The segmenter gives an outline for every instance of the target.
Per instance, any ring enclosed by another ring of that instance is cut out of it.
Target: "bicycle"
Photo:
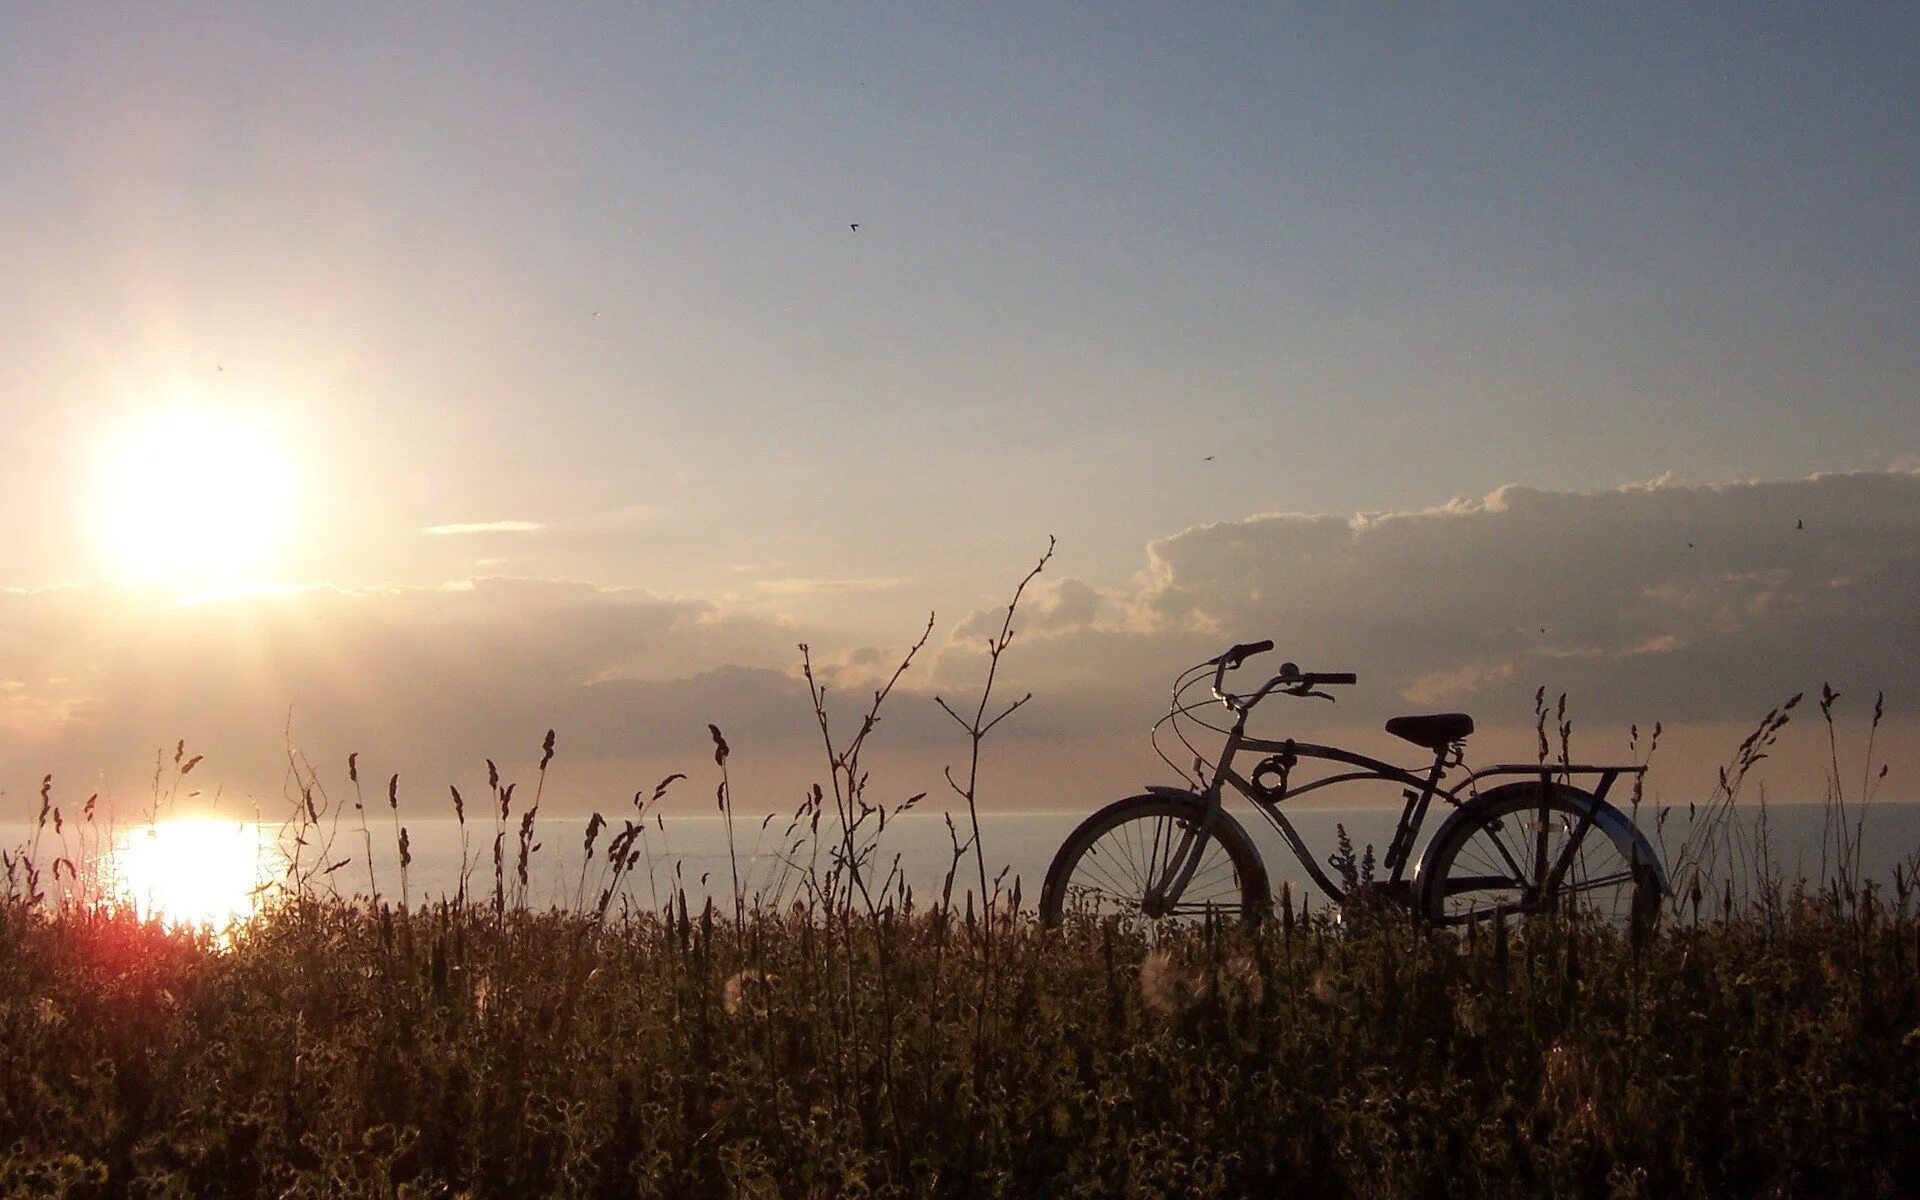
[[[1386,721],[1386,731],[1435,755],[1423,774],[1333,746],[1247,736],[1247,718],[1270,695],[1335,699],[1325,688],[1357,683],[1350,672],[1302,672],[1290,661],[1253,693],[1240,697],[1226,690],[1226,674],[1274,645],[1272,640],[1240,644],[1181,673],[1174,684],[1169,712],[1153,729],[1154,749],[1177,770],[1157,739],[1167,725],[1195,755],[1194,788],[1158,786],[1108,805],[1085,820],[1066,838],[1049,868],[1039,904],[1043,922],[1057,926],[1069,912],[1165,919],[1262,919],[1273,903],[1266,867],[1249,833],[1223,806],[1227,786],[1245,798],[1269,821],[1321,891],[1343,905],[1361,889],[1331,879],[1281,809],[1282,802],[1325,788],[1369,779],[1402,785],[1404,805],[1381,864],[1388,876],[1366,890],[1441,925],[1461,924],[1498,911],[1526,914],[1581,908],[1643,929],[1655,921],[1669,882],[1652,846],[1628,816],[1606,799],[1618,778],[1643,774],[1645,765],[1578,764],[1560,761],[1494,764],[1442,785],[1449,772],[1465,766],[1465,741],[1475,726],[1464,712],[1401,716]],[[1215,761],[1209,765],[1180,728],[1183,717],[1226,736]],[[1430,805],[1437,799],[1453,807],[1406,874]],[[1348,769],[1292,787],[1291,774],[1302,760],[1322,760]],[[1215,725],[1193,715],[1217,702],[1234,715],[1230,726]],[[1185,696],[1212,668],[1212,698],[1188,704]],[[1236,758],[1248,752],[1265,756],[1244,776],[1235,767]]]

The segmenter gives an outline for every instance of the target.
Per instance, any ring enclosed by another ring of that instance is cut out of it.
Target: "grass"
[[[442,905],[410,912],[296,899],[238,931],[229,945],[104,911],[6,908],[0,919],[0,1191],[53,1195],[1086,1196],[1221,1195],[1898,1195],[1919,1175],[1920,931],[1909,908],[1869,894],[1851,908],[1807,893],[1777,920],[1680,925],[1638,950],[1613,930],[1572,921],[1486,925],[1460,936],[1389,918],[1337,925],[1319,914],[1274,921],[1255,934],[1207,930],[1156,939],[1110,926],[1048,931],[1025,919],[999,919],[993,943],[995,987],[985,988],[987,925],[952,911],[809,916],[681,910],[616,918]]]

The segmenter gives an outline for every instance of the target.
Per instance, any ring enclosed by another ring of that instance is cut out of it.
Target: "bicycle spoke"
[[[1081,824],[1055,857],[1041,894],[1044,919],[1055,923],[1068,911],[1084,917],[1188,923],[1200,917],[1255,918],[1271,904],[1258,850],[1233,817],[1209,812],[1191,801],[1141,795],[1114,803]]]
[[[1104,840],[1091,845],[1080,866],[1091,874],[1095,874],[1111,888],[1116,895],[1139,895],[1143,890],[1133,857],[1128,853],[1128,836],[1123,832],[1109,842]]]
[[[1170,823],[1169,818],[1161,817],[1153,822],[1153,837],[1146,864],[1146,886],[1150,889],[1159,887],[1165,872],[1163,850],[1171,839]]]
[[[1548,840],[1552,826],[1549,816],[1549,801],[1543,797],[1538,804],[1535,816],[1533,871],[1527,878],[1537,888],[1543,888],[1547,882],[1549,866]]]
[[[1471,920],[1502,908],[1514,912],[1539,912],[1565,905],[1614,921],[1631,915],[1643,886],[1642,877],[1616,839],[1597,827],[1586,810],[1556,796],[1543,822],[1537,794],[1519,796],[1486,814],[1456,841],[1437,868],[1441,877],[1429,884],[1437,918],[1450,922]],[[1520,845],[1529,848],[1528,859],[1550,863],[1545,880],[1534,879],[1515,852]]]
[[[1205,916],[1209,914],[1221,914],[1237,910],[1239,906],[1238,898],[1236,895],[1230,903],[1215,902],[1195,903],[1183,903],[1173,906],[1169,911],[1169,915],[1180,916]]]
[[[1177,904],[1167,906],[1162,916],[1185,919],[1238,911],[1242,903],[1239,872],[1220,840],[1210,838],[1205,846],[1196,850],[1190,844],[1199,832],[1190,820],[1166,814],[1155,814],[1136,820],[1121,822],[1094,839],[1078,860],[1066,889],[1079,911],[1140,916],[1149,909],[1149,897],[1181,864],[1181,847],[1198,856]]]
[[[1483,829],[1489,840],[1499,852],[1508,870],[1512,873],[1511,878],[1518,881],[1524,881],[1527,877],[1526,873],[1507,845],[1502,833],[1503,822],[1496,821]]]
[[[1472,891],[1510,889],[1517,890],[1519,886],[1511,880],[1501,876],[1469,876],[1467,877],[1449,877],[1444,881],[1443,892],[1448,895]]]
[[[1110,874],[1104,864],[1093,862],[1090,855],[1088,859],[1083,859],[1083,865],[1087,867],[1090,874],[1097,874],[1103,882],[1112,889],[1114,895],[1119,896],[1127,894],[1128,890],[1125,885]]]
[[[1588,880],[1578,884],[1559,888],[1560,894],[1577,894],[1609,887],[1616,887],[1624,883],[1631,883],[1634,877],[1630,870],[1626,870]]]
[[[1143,895],[1148,884],[1140,868],[1140,845],[1138,831],[1129,826],[1121,826],[1122,838],[1126,844],[1121,862],[1135,888]]]

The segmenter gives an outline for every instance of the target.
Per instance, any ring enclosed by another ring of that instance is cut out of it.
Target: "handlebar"
[[[1334,673],[1309,673],[1299,677],[1310,686],[1319,685],[1353,685],[1357,683],[1357,674],[1350,672],[1336,672]]]
[[[1301,672],[1293,662],[1283,663],[1280,672],[1249,697],[1238,697],[1223,690],[1226,671],[1236,669],[1252,656],[1270,651],[1275,646],[1271,638],[1256,642],[1236,644],[1213,660],[1215,671],[1213,694],[1230,708],[1244,713],[1276,689],[1295,696],[1315,696],[1331,700],[1331,696],[1313,689],[1323,685],[1351,685],[1357,682],[1357,674],[1350,672]]]

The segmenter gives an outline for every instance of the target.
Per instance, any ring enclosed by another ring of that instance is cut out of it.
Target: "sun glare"
[[[106,473],[98,491],[98,520],[114,573],[132,583],[191,591],[204,591],[261,582],[284,536],[289,496],[287,464],[264,427],[241,418],[205,409],[182,408],[153,415],[127,429],[105,460]]]
[[[109,868],[114,891],[144,917],[178,925],[200,925],[217,931],[257,911],[261,886],[266,881],[272,838],[256,823],[204,818],[181,818],[121,831],[116,837]]]

